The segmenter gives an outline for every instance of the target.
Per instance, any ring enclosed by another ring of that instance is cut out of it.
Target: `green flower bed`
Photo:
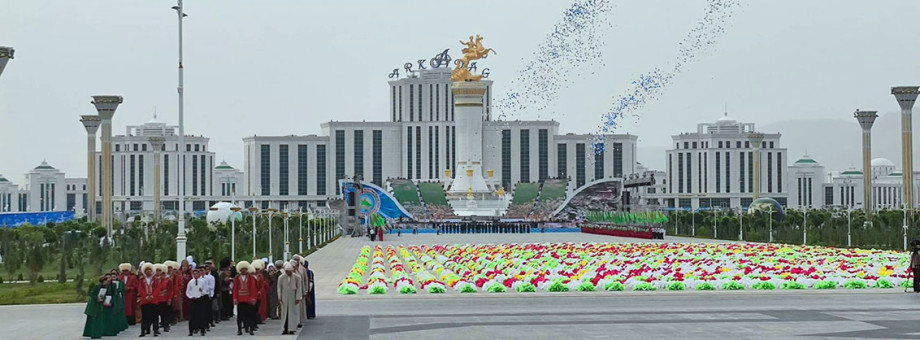
[[[731,281],[724,283],[721,288],[724,290],[743,290],[746,288],[741,283],[734,281]]]
[[[832,281],[818,281],[820,282],[816,282],[813,286],[813,288],[818,289],[834,289],[838,288],[836,282]]]
[[[760,281],[752,285],[752,288],[756,290],[772,290],[776,289],[776,287],[773,283],[766,281]]]
[[[358,293],[358,289],[353,286],[349,285],[344,285],[339,287],[338,292],[341,295],[353,295]]]
[[[714,284],[709,282],[703,282],[699,284],[696,287],[697,290],[708,291],[715,290],[716,288]]]
[[[369,294],[385,294],[386,292],[386,288],[378,285],[379,286],[374,286],[369,290]]]
[[[499,283],[493,283],[492,285],[488,287],[487,291],[491,293],[503,293],[507,291],[507,289],[503,284]]]
[[[561,280],[556,280],[549,286],[547,290],[550,292],[568,292],[569,290],[568,286],[564,284],[563,284]]]
[[[476,293],[477,291],[472,284],[468,283],[466,283],[460,287],[460,293]]]
[[[806,289],[807,287],[803,284],[798,282],[792,281],[787,281],[782,284],[781,288],[787,290],[797,290]]]
[[[590,291],[596,291],[596,287],[590,282],[586,281],[581,284],[577,287],[577,291],[583,291],[581,292]]]
[[[417,293],[417,291],[415,287],[410,285],[406,285],[402,287],[401,287],[399,291],[402,294],[413,294]]]
[[[895,285],[890,281],[886,279],[880,279],[878,280],[877,280],[874,286],[878,288],[886,289],[895,288]]]
[[[647,282],[643,282],[638,284],[634,287],[634,291],[654,291],[658,289],[653,285]]]
[[[603,288],[607,291],[624,291],[626,287],[625,286],[625,285],[621,283],[616,281],[611,281],[613,282],[606,283]]]
[[[867,288],[867,284],[862,280],[856,279],[853,279],[849,280],[844,283],[844,287],[848,289],[863,289]]]
[[[666,290],[671,291],[681,291],[685,290],[686,287],[684,283],[679,281],[673,281],[675,282],[671,282],[666,286]]]
[[[445,291],[447,290],[443,287],[435,285],[429,285],[428,292],[438,294],[447,292]]]
[[[529,283],[523,283],[514,289],[518,292],[535,292],[536,288],[533,284]]]

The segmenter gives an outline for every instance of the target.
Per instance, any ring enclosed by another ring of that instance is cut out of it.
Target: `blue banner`
[[[413,218],[396,200],[393,196],[374,184],[365,182],[361,184],[362,189],[356,198],[356,208],[358,209],[359,215],[364,216],[376,212],[386,219],[395,219],[404,218],[412,220]],[[348,195],[355,193],[355,187],[352,181],[340,181],[342,188],[342,195],[343,199],[347,199]],[[362,218],[362,224],[366,219]]]
[[[43,225],[50,222],[55,223],[59,223],[75,219],[74,218],[74,211],[63,211],[59,212],[46,212],[24,213],[0,213],[0,226],[5,227],[17,227],[27,223],[31,225]]]

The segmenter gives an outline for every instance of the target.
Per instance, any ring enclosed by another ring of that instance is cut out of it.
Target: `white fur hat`
[[[252,266],[254,270],[262,270],[265,266],[264,267],[264,263],[261,259],[257,259],[252,262]]]
[[[155,270],[154,265],[153,263],[146,262],[145,261],[141,267],[142,271],[143,272],[141,273],[146,272],[147,269],[154,270]]]
[[[179,264],[178,262],[169,260],[170,261],[164,261],[164,265],[175,270],[179,268]]]
[[[296,255],[293,255],[292,259],[296,261],[300,261],[302,257],[298,254],[294,254]]]
[[[240,261],[236,266],[237,271],[240,272],[244,269],[251,270],[251,266],[249,262],[245,261]]]
[[[289,262],[286,262],[283,267],[284,270],[287,271],[293,271],[294,269],[293,265]]]
[[[157,271],[161,271],[165,273],[167,270],[167,266],[164,264],[159,263],[154,265],[154,269]]]
[[[118,267],[120,271],[130,270],[132,269],[132,265],[129,263],[123,263],[118,266]]]

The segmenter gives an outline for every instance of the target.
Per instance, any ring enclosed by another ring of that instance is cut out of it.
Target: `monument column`
[[[112,138],[111,121],[116,109],[123,101],[122,96],[106,95],[93,96],[93,103],[96,108],[101,121],[102,133],[101,137],[102,163],[102,212],[102,226],[106,228],[107,236],[111,239],[113,223],[112,199],[113,191],[113,174],[112,151]]]
[[[482,169],[482,112],[483,100],[486,90],[486,85],[480,81],[458,81],[453,83],[451,90],[454,96],[456,135],[456,163],[455,168],[456,176],[448,193],[461,194],[490,192],[483,176]]]
[[[165,143],[165,137],[149,137],[149,141],[153,149],[154,155],[153,178],[154,176],[153,189],[154,219],[156,223],[161,219],[161,193],[160,189],[161,185],[161,150]]]
[[[871,151],[871,129],[877,116],[877,111],[861,111],[857,110],[853,115],[858,121],[862,129],[862,137],[863,175],[864,195],[863,203],[864,211],[868,213],[874,210],[874,203],[872,199],[872,186]]]
[[[753,156],[753,200],[756,200],[760,198],[761,188],[761,171],[760,162],[761,156],[760,152],[762,143],[765,137],[763,133],[755,132],[751,132],[748,137],[754,149]]]
[[[902,202],[905,208],[909,211],[913,210],[914,203],[913,196],[912,130],[912,108],[917,98],[920,87],[914,86],[891,87],[891,92],[896,98],[901,109],[902,163],[902,183],[903,197]],[[910,214],[907,214],[910,220]]]
[[[96,133],[101,123],[101,118],[97,115],[82,115],[81,120],[87,132],[87,206],[85,208],[88,221],[96,221],[96,216],[96,159],[95,155],[96,149]]]

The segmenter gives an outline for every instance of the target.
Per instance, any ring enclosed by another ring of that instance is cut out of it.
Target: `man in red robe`
[[[171,305],[174,294],[174,287],[172,284],[172,280],[167,276],[168,266],[164,264],[155,264],[156,274],[156,300],[159,318],[159,326],[163,328],[164,332],[169,332],[170,326],[169,316],[171,315]]]
[[[142,325],[140,337],[150,334],[151,326],[153,327],[154,335],[159,335],[158,315],[157,284],[158,282],[154,274],[154,264],[150,263],[146,263],[142,265],[143,277],[137,283],[137,290],[140,295],[140,303],[142,319]]]
[[[235,306],[237,306],[237,319],[238,331],[237,335],[242,335],[244,327],[250,335],[254,335],[255,321],[255,312],[254,307],[256,303],[256,297],[258,294],[255,276],[250,274],[251,266],[247,261],[240,261],[236,266],[238,274],[233,279],[232,299]]]
[[[264,274],[264,270],[265,266],[263,261],[259,259],[253,261],[253,266],[254,272],[253,277],[256,278],[257,292],[257,301],[256,308],[258,316],[257,324],[263,324],[267,316],[267,292],[268,286],[267,279]],[[258,326],[255,327],[258,331]]]
[[[117,279],[123,282],[125,288],[124,303],[124,307],[125,315],[128,325],[136,325],[135,312],[135,306],[137,299],[137,289],[138,281],[132,272],[132,265],[128,263],[123,263],[119,265],[120,274]]]

